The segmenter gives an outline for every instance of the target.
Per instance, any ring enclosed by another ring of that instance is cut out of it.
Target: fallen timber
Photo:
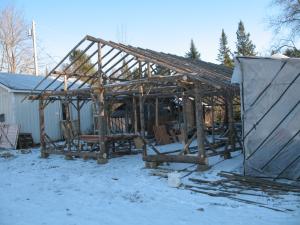
[[[266,190],[265,187],[255,188],[250,188],[242,183],[238,184],[234,181],[230,180],[226,178],[219,180],[212,181],[194,178],[189,178],[188,180],[196,184],[183,184],[179,187],[196,193],[207,195],[213,197],[220,197],[227,198],[231,200],[239,202],[256,206],[262,208],[264,208],[279,212],[289,212],[294,211],[293,209],[281,207],[277,207],[271,206],[266,203],[242,198],[241,196],[254,196],[258,198],[280,198],[280,194],[285,194],[277,190],[273,190],[270,186],[270,190]],[[159,171],[155,170],[150,173],[150,175],[157,176],[164,178],[168,178],[167,172],[173,172],[168,170],[164,171]]]
[[[241,183],[242,184],[253,187],[257,187],[266,189],[269,188],[275,190],[285,191],[292,192],[296,192],[300,193],[300,186],[293,185],[289,184],[281,183],[265,179],[246,176],[239,174],[222,171],[217,175],[224,177],[231,181],[237,181]]]

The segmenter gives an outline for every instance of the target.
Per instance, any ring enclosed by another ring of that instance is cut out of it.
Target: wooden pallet
[[[32,134],[30,133],[19,133],[18,140],[18,149],[25,149],[34,147],[34,143],[33,141]]]

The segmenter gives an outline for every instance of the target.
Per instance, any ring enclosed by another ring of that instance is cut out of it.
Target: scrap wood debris
[[[179,187],[197,193],[203,194],[214,197],[224,197],[229,199],[247,204],[254,205],[276,211],[280,212],[284,212],[295,211],[288,208],[270,206],[266,203],[259,202],[239,197],[242,196],[254,196],[260,198],[260,197],[269,199],[274,198],[281,199],[280,195],[292,194],[300,196],[300,186],[292,184],[281,183],[265,179],[249,177],[250,176],[244,176],[240,174],[229,172],[222,171],[217,174],[223,179],[211,181],[212,180],[207,180],[195,178],[188,178],[188,181],[193,182],[188,184],[183,184]],[[164,178],[168,178],[168,173],[173,171],[162,169],[151,171],[150,175],[163,177]],[[186,167],[182,172],[190,171]]]

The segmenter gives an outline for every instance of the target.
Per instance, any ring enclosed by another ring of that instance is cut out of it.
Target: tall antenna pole
[[[35,74],[37,77],[39,72],[38,69],[37,53],[36,43],[36,39],[35,24],[34,19],[32,22],[32,26],[31,35],[33,43],[33,52],[34,62]]]

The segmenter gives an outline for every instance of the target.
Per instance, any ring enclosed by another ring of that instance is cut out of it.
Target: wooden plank
[[[100,141],[111,141],[126,140],[130,140],[135,138],[139,136],[136,134],[123,133],[123,134],[105,135],[80,135],[80,140],[91,143],[98,143],[100,139]]]
[[[159,154],[157,155],[151,155],[143,156],[143,160],[149,162],[159,162],[157,163],[165,162],[169,162],[186,163],[191,163],[195,164],[206,165],[206,161],[196,156],[180,155],[169,155]]]

